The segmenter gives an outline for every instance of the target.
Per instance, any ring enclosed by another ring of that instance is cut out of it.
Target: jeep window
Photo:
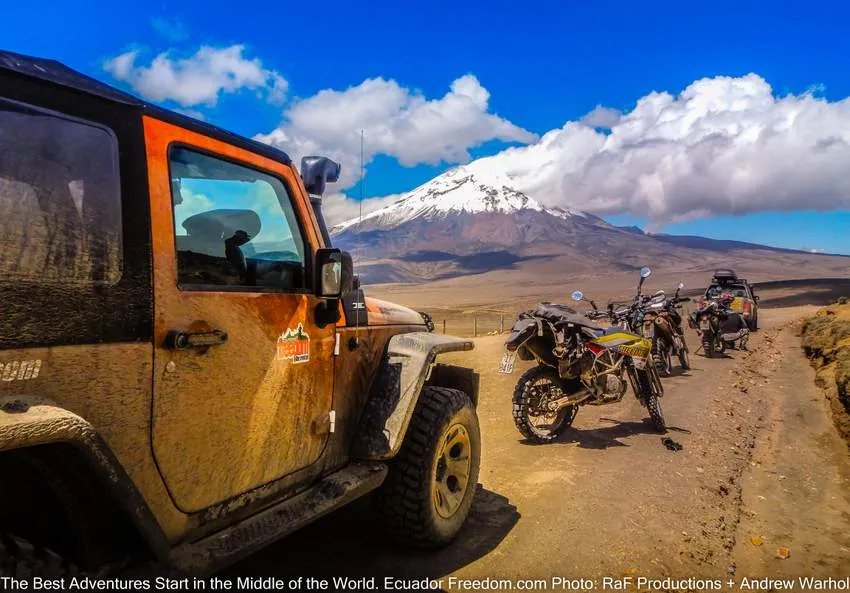
[[[281,179],[245,166],[180,147],[173,147],[169,154],[179,283],[182,288],[197,288],[202,285],[240,287],[260,289],[305,290],[305,245],[292,204],[292,199]]]
[[[99,126],[0,98],[0,282],[31,282],[39,284],[105,285],[120,281],[122,266],[120,185],[117,140],[111,131]]]

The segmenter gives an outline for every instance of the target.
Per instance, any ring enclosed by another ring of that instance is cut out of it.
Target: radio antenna
[[[365,195],[364,157],[364,130],[361,128],[360,141],[360,189],[359,212],[358,232],[362,224],[363,212],[363,202]]]
[[[363,215],[363,201],[365,196],[364,155],[364,130],[360,130],[360,177],[359,216],[357,232],[361,231]],[[355,311],[355,344],[359,347],[359,334],[361,311],[365,312],[366,308],[365,301],[365,294],[358,285],[354,306],[357,307]]]

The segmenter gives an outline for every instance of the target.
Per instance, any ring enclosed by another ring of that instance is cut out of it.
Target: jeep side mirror
[[[353,260],[351,254],[346,251],[341,251],[342,260],[341,279],[341,296],[344,297],[354,290],[360,288],[359,279],[354,275],[353,268]]]
[[[330,299],[338,299],[346,295],[352,290],[353,282],[353,262],[350,254],[335,248],[325,248],[317,250],[315,268],[317,276],[315,284],[317,297]]]
[[[354,279],[352,259],[350,253],[334,248],[324,248],[317,251],[314,266],[316,276],[314,284],[316,296],[324,300],[317,304],[315,311],[315,319],[318,326],[323,327],[331,323],[336,323],[341,318],[339,300],[351,292]]]

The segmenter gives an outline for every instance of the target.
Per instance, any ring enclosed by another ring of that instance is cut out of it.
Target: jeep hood
[[[365,297],[365,302],[368,313],[368,321],[369,325],[425,325],[423,317],[417,312],[409,308],[393,303],[369,297]]]

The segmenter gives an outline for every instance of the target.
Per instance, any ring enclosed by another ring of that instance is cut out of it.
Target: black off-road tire
[[[690,370],[689,355],[688,351],[687,346],[683,346],[678,355],[680,364],[680,368],[683,370]]]
[[[98,577],[108,576],[120,578],[149,578],[155,576],[175,578],[185,578],[188,574],[171,566],[150,560],[132,563],[128,560],[100,567],[98,571],[88,573],[75,564],[49,549],[34,544],[22,538],[5,533],[0,532],[0,577],[30,578],[34,576],[52,578],[83,577],[87,576]]]
[[[659,373],[662,377],[670,377],[672,374],[672,361],[670,351],[666,346],[665,340],[662,338],[658,338],[653,345],[653,361]]]
[[[435,328],[435,324],[431,315],[427,313],[423,312],[419,312],[420,316],[422,317],[428,331],[429,332],[434,332]]]
[[[469,396],[461,390],[428,385],[422,390],[401,449],[395,458],[390,462],[388,475],[384,483],[375,493],[374,500],[377,510],[390,534],[402,542],[420,548],[432,549],[445,546],[455,538],[468,516],[476,490],[480,466],[480,433],[477,415]],[[458,424],[464,428],[468,436],[470,465],[462,499],[454,514],[448,518],[440,515],[435,505],[433,491],[440,460],[439,455],[443,439],[447,437],[447,431]]]
[[[646,373],[638,373],[638,382],[643,393],[643,402],[647,409],[649,414],[651,423],[656,430],[662,433],[666,432],[666,423],[661,409],[659,393],[663,395],[663,386],[657,373],[652,374],[652,370],[648,367]]]
[[[702,343],[704,355],[707,358],[713,358],[715,351],[715,342],[713,337],[708,337],[704,335],[703,338]]]
[[[754,315],[748,323],[748,327],[751,332],[756,332],[758,329],[758,315]]]
[[[0,533],[0,577],[30,578],[34,576],[45,577],[67,577],[79,574],[79,570],[71,563],[49,550],[36,546],[25,540],[5,533]]]
[[[659,397],[655,393],[647,394],[646,405],[653,427],[658,431],[662,433],[666,432],[666,423],[661,409]]]
[[[539,443],[548,443],[559,437],[572,423],[578,411],[578,406],[573,405],[563,409],[561,413],[560,423],[546,435],[535,430],[529,419],[530,412],[533,406],[531,388],[533,381],[539,378],[547,378],[554,382],[561,382],[556,371],[540,366],[534,366],[525,372],[518,381],[515,387],[512,398],[512,413],[515,424],[520,433],[530,442]]]

